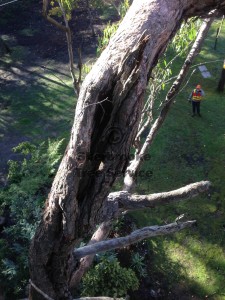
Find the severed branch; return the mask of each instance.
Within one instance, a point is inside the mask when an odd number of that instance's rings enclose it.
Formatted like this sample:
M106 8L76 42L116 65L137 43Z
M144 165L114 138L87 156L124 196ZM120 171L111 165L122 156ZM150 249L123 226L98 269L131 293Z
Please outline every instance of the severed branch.
M144 239L153 237L158 236L170 234L177 232L185 228L190 227L196 223L196 220L193 220L184 222L181 223L177 222L161 226L156 225L142 228L133 232L125 237L114 238L109 240L98 242L92 245L88 245L74 250L73 254L75 259L79 259L88 255L91 255L119 248L122 248L138 242Z
M152 194L148 195L139 195L131 194L126 191L122 191L110 193L106 202L103 213L103 217L109 221L102 223L92 237L90 241L88 246L103 240L107 237L111 229L111 224L110 219L112 220L118 216L125 211L142 209L147 208L153 208L159 205L167 204L192 198L204 192L208 191L211 185L210 181L202 181L190 184L178 189L167 192L157 193ZM94 258L93 254L81 258L79 267L73 274L70 283L70 287L75 287L80 281L83 275L89 268Z

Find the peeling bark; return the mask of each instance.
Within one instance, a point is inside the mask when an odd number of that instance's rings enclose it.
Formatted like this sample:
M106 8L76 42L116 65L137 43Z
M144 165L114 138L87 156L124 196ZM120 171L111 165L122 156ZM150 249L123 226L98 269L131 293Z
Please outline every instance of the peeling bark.
M123 172L127 166L130 148L136 135L140 118L146 86L152 70L160 56L179 27L182 20L195 15L201 15L216 7L222 11L225 6L225 1L208 0L204 1L157 0L135 0L116 33L85 80L81 88L75 115L70 141L53 183L51 191L47 200L42 220L38 227L30 248L30 273L32 282L51 298L58 300L68 300L72 299L69 289L71 274L74 269L72 252L79 240L92 232L101 219L103 206L118 173ZM31 288L30 300L44 300L41 295ZM109 155L114 159L109 159Z

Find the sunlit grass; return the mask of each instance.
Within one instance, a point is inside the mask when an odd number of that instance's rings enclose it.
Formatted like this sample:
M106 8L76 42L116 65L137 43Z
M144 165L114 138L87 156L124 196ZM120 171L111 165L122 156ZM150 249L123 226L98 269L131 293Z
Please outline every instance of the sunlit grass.
M162 282L167 282L168 294L169 290L181 293L188 293L191 298L196 296L199 300L207 298L218 300L225 299L225 181L225 96L216 92L224 57L225 39L225 27L223 26L216 50L213 50L217 25L215 22L200 54L193 64L205 64L213 77L204 80L198 68L187 85L178 96L163 126L149 151L152 160L146 162L142 169L152 171L152 177L139 180L137 188L139 193L148 193L166 191L177 188L195 181L208 180L212 181L212 189L206 194L181 203L159 207L149 211L139 212L134 214L140 226L169 223L174 221L177 216L184 213L186 219L197 219L197 226L171 236L154 239L149 245L153 260L151 273L156 273ZM190 92L199 82L207 94L201 106L202 118L191 118L191 106L187 101ZM154 286L155 277L151 274L152 278ZM171 282L171 276L176 279Z

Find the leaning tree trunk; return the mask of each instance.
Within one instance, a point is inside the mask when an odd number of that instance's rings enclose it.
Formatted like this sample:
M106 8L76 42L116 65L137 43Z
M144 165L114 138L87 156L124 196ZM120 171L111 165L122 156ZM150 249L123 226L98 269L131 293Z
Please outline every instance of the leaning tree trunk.
M63 159L53 183L51 191L47 200L43 217L34 237L30 250L30 274L32 282L42 291L55 300L72 299L68 289L71 274L77 266L73 264L72 251L82 238L87 237L102 220L102 210L104 202L118 174L122 174L127 166L130 148L137 132L146 86L152 70L161 54L165 51L166 46L179 27L182 20L191 16L203 14L215 7L219 9L225 7L225 1L220 4L215 0L200 1L160 0L135 0L116 33L103 53L85 80L80 91L71 138ZM37 300L44 300L43 296L31 287L30 299Z

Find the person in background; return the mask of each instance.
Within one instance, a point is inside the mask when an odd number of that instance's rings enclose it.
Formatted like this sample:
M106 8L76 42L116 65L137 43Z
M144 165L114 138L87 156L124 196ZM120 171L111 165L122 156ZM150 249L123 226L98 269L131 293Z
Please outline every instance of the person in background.
M198 84L194 90L191 93L188 99L188 101L192 101L192 112L193 112L192 116L193 118L196 114L196 112L198 116L201 117L200 110L200 104L202 100L202 98L206 95L201 87L202 86Z

